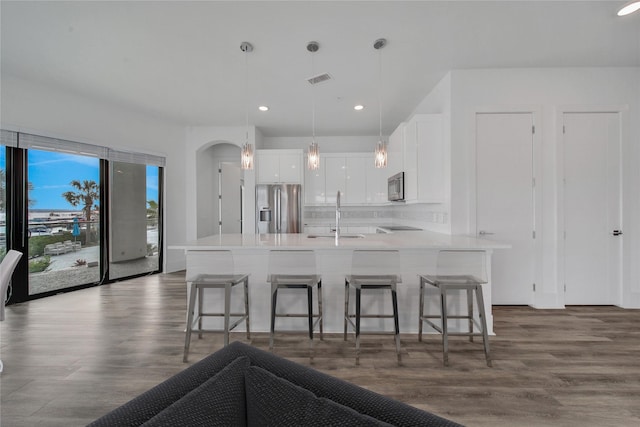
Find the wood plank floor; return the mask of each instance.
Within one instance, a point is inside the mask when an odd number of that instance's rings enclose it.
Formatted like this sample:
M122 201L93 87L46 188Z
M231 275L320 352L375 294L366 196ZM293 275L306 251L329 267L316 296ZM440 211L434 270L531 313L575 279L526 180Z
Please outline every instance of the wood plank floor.
M393 340L390 336L363 336L361 364L355 367L353 341L344 342L341 336L334 335L317 342L314 361L309 360L305 334L278 335L275 353L377 392L470 426L640 426L640 310L625 310L614 307L574 307L563 310L536 310L525 307L494 307L496 337L490 338L494 367L486 367L481 343L470 343L459 337L451 344L450 367L442 367L439 336L429 336L421 344L415 335L402 335L403 363L398 365L395 358ZM5 426L79 426L84 425L188 366L182 362L185 297L184 274L177 273L151 276L55 296L8 307L6 321L1 324L1 354L6 370L0 376L0 425ZM193 339L190 364L221 347L222 337L206 334L203 340ZM251 344L264 349L268 348L268 335L252 334ZM247 341L240 331L232 338Z

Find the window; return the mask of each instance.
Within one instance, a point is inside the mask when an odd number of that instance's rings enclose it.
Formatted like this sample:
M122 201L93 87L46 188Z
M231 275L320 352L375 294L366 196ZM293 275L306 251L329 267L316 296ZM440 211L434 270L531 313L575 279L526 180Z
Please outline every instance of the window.
M145 154L123 152L93 145L2 130L0 144L0 257L11 247L29 255L23 258L26 267L17 271L23 280L16 280L12 303L129 277L159 272L162 264L162 208L161 193L164 158ZM7 179L7 163L14 166L14 173Z

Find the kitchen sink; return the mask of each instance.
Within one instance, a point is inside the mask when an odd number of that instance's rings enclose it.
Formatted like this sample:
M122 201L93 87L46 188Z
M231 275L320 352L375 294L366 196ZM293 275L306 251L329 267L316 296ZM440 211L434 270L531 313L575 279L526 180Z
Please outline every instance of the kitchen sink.
M311 234L306 237L308 238L335 238L335 234ZM365 235L361 234L340 234L339 239L345 238L365 238Z

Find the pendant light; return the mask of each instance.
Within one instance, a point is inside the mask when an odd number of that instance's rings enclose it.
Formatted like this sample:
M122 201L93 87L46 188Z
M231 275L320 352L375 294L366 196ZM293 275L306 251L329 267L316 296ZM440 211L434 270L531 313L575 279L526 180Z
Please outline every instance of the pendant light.
M309 170L318 170L320 163L319 147L315 140L315 90L312 86L312 142L310 143L307 155L307 166ZM314 75L314 54L318 51L319 47L318 43L314 41L307 43L307 50L311 52L312 70L312 75Z
M376 145L374 154L375 168L385 168L387 165L387 148L382 136L382 106L381 93L382 71L382 63L381 50L386 44L386 39L382 38L375 41L373 47L379 52L378 93L379 115L379 140Z
M640 10L640 0L633 0L628 3L621 8L617 13L618 16L625 16Z
M249 106L248 83L248 53L253 52L253 46L248 42L242 42L240 48L245 54L245 91L246 103L245 126L245 142L241 150L241 168L245 170L251 170L254 166L254 162L253 145L249 143Z

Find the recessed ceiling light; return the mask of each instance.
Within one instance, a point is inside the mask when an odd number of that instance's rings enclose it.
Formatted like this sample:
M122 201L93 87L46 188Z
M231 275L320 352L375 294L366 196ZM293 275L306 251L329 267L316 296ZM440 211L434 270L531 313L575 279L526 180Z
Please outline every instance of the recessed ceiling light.
M632 1L628 3L618 11L617 15L619 16L623 16L628 15L638 10L640 10L640 0L635 0L637 1Z
M354 106L354 110L359 111L363 110L365 108L364 105L361 105L359 104Z
M258 107L259 110L264 112L269 110L269 107L264 105L262 105Z

